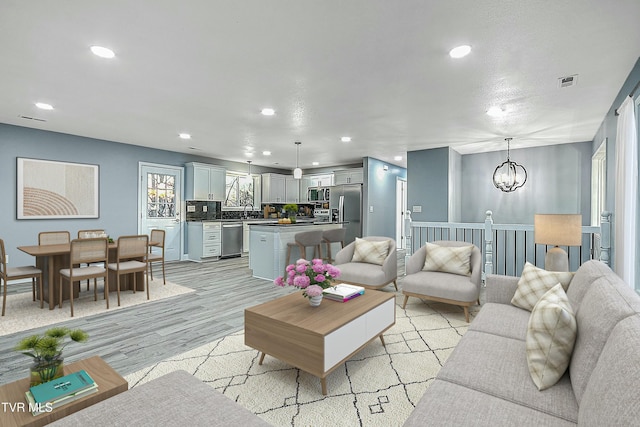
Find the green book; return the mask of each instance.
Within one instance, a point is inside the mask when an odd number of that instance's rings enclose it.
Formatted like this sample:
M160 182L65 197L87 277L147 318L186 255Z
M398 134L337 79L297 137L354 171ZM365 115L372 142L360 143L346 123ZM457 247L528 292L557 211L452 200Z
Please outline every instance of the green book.
M45 403L52 402L66 396L72 395L95 386L95 382L84 369L59 378L30 388L31 393L36 403Z

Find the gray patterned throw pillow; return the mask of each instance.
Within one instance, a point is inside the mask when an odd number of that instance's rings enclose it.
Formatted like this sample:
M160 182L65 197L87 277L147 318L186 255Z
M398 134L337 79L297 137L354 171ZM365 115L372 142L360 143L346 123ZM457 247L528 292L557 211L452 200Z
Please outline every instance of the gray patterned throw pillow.
M527 262L520 277L515 294L511 301L513 305L524 309L530 311L545 293L560 282L565 292L566 291L573 276L572 272L554 272L541 269L528 262Z
M423 271L436 271L455 274L468 276L471 274L470 261L471 254L473 249L473 245L458 247L449 247L441 246L426 242L426 256Z

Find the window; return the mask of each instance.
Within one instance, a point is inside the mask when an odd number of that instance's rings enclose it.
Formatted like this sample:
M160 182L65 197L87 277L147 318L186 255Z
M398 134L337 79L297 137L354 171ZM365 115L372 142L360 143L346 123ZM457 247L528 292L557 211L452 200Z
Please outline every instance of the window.
M248 175L244 173L226 171L226 177L225 200L222 207L229 207L227 208L238 207L243 207L249 205L259 208L260 201L259 199L260 177L255 175Z
M175 201L175 176L155 173L147 173L147 218L172 218L176 216Z

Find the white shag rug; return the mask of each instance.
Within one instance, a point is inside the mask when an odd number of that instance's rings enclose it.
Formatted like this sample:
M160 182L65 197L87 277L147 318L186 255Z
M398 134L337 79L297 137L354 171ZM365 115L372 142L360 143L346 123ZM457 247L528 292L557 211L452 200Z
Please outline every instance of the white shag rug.
M90 290L86 291L86 282L82 283L79 298L74 298L74 317L70 317L70 304L68 300L64 300L62 310L56 305L53 310L49 310L47 301L41 310L39 300L33 302L31 291L7 296L6 311L0 322L0 336L6 335L25 330L32 329L105 312L106 306L102 291L103 287L99 280L98 285L98 300L94 301L93 283L91 283ZM163 299L195 291L189 288L167 281L165 286L161 280L149 280L150 299L147 300L145 291L138 291L134 294L130 291L121 291L121 306L117 305L117 295L114 291L109 294L109 311Z
M384 334L386 348L376 339L327 377L328 396L322 396L319 379L267 355L261 367L258 363L259 352L244 345L244 333L241 331L126 376L130 389L172 371L182 369L190 373L275 426L387 426L402 425L468 327L461 308L444 304L423 302L416 298L410 298L405 311L401 306L403 295L396 293L396 324ZM471 307L471 315L475 315L480 307Z

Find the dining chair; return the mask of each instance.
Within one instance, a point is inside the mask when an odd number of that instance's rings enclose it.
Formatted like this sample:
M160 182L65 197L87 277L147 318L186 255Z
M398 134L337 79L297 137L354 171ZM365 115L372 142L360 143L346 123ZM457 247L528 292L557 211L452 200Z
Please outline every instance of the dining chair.
M88 230L79 230L77 236L78 239L83 239L101 237L107 237L106 233L104 229L90 229ZM89 290L89 288L90 284L89 279L87 279L87 290Z
M65 244L70 242L70 233L67 231L49 231L45 232L40 232L38 235L38 245L44 245Z
M161 262L162 264L163 284L166 285L165 272L165 261L164 256L165 248L164 250L165 242L165 231L160 229L152 229L150 234L149 249L149 253L147 257L147 261L149 266L151 280L153 280L152 262ZM159 250L154 252L153 248L158 248Z
M60 269L59 296L59 307L62 308L63 298L63 278L69 282L69 289L71 313L72 318L74 315L73 291L72 287L74 282L78 282L85 279L94 279L94 301L97 301L97 278L101 276L104 280L104 297L106 301L106 306L109 310L108 281L108 243L106 238L102 237L100 238L74 239L70 244L70 253L69 268ZM95 264L100 262L102 265Z
M7 293L8 281L28 278L32 278L32 296L34 302L36 298L36 293L35 288L37 279L39 286L40 308L43 308L42 271L34 266L24 266L8 268L6 261L6 255L4 241L0 238L0 254L1 258L0 265L0 286L4 283L2 311L2 316L5 316L5 310Z
M120 306L120 275L140 272L146 273L147 267L148 245L149 237L146 235L131 235L118 237L117 248L116 262L109 265L108 268L116 273L117 279L117 290L118 306ZM144 278L144 286L146 289L147 299L149 299L148 277L145 273ZM137 281L136 274L133 274L133 292L136 293Z

